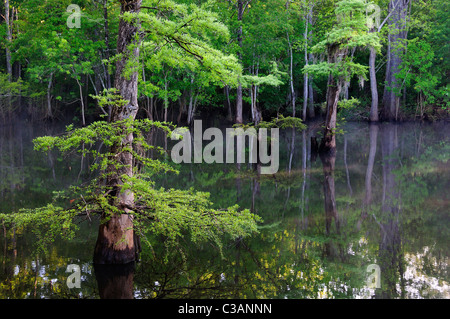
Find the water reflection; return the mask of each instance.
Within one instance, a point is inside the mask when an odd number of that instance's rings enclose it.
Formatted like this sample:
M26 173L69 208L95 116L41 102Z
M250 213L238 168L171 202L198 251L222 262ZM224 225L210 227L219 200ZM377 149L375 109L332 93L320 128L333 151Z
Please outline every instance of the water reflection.
M135 262L124 265L102 265L94 264L95 275L98 285L100 299L134 299L134 284Z
M382 167L383 175L383 188L381 208L381 213L377 221L380 228L380 240L378 258L378 263L381 269L381 280L383 289L377 293L377 297L388 298L396 297L397 271L402 279L403 272L401 242L401 236L399 227L399 221L401 210L401 194L394 173L400 164L398 138L398 127L394 125L383 125L381 131L381 150L383 158ZM400 291L404 291L403 286Z
M197 248L187 243L181 251L168 251L160 238L153 238L153 248L143 248L141 262L127 267L103 267L92 264L92 253L98 228L96 223L83 225L77 241L56 243L48 255L33 255L33 237L22 229L11 232L1 229L2 264L0 278L0 297L27 298L373 298L450 298L448 266L450 227L448 211L449 160L448 127L444 124L427 125L349 124L344 127L345 135L336 135L337 151L330 156L318 155L314 129L301 132L286 130L281 137L280 156L280 172L272 176L259 175L257 168L246 165L213 164L209 165L194 164L183 166L179 175L160 175L156 181L158 186L196 189L211 192L211 199L219 207L227 207L236 203L261 215L264 221L259 234L251 238L227 241L222 255L207 243ZM0 133L2 187L1 208L5 211L42 205L49 199L52 191L61 189L79 178L88 178L88 160L72 159L63 162L56 154L40 154L32 151L31 138L49 132L29 129L25 124L22 129L8 128ZM69 289L65 286L66 268L69 263L83 264L82 290ZM371 264L380 265L381 289L368 289L366 267ZM157 139L157 132L150 137Z
M326 154L320 156L323 166L324 179L323 182L324 204L325 210L325 221L326 234L330 236L330 234L332 224L333 220L335 224L335 231L338 235L340 230L339 221L336 202L335 195L335 180L334 175L335 167L336 155L330 155Z
M371 123L373 124L369 124L369 148L368 161L365 176L365 196L363 202L361 217L357 225L359 231L361 223L367 217L370 210L370 205L371 207L373 197L372 192L372 180L375 161L376 154L377 150L377 144L379 128L379 124L375 124Z

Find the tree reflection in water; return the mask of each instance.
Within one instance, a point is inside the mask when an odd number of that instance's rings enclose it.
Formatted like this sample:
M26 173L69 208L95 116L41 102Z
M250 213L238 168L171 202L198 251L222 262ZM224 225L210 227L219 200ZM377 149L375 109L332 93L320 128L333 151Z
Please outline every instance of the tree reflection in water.
M165 175L154 178L158 186L195 189L211 192L211 200L223 208L236 203L261 215L264 221L257 236L243 240L227 241L222 255L208 243L196 248L186 240L182 256L179 250L168 250L162 238L150 238L154 247L143 252L142 261L131 267L112 269L92 265L92 252L97 224L83 224L77 239L70 242L55 242L47 254L32 252L33 238L25 229L0 229L1 255L0 298L315 298L322 297L345 298L449 298L448 251L449 231L448 204L448 185L449 131L445 125L349 124L344 127L345 135L336 135L337 152L319 156L314 151L314 130L297 133L287 129L281 137L280 158L280 172L272 176L259 175L257 168L241 165L190 165L182 168L178 176ZM18 131L10 126L0 132L1 207L4 213L22 207L42 206L51 196L52 191L62 189L80 176L80 181L87 180L89 173L80 173L81 160L75 156L64 162L56 156L33 152L31 138L50 133L23 125L22 134L13 134ZM71 262L82 265L82 288L69 290L64 284L67 277L66 268ZM381 268L381 289L366 292L367 265L376 263ZM86 159L83 163L85 168L90 161Z
M133 262L123 265L94 265L95 274L98 285L100 299L134 299L134 283L135 263Z

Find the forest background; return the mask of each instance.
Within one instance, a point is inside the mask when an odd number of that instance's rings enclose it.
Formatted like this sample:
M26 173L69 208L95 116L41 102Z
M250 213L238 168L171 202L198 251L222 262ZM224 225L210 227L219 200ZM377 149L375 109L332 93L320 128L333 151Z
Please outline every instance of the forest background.
M139 65L139 117L172 122L179 125L192 123L195 116L213 115L238 123L260 119L269 120L281 114L298 117L305 121L319 118L326 114L327 74L308 74L305 66L319 64L327 59L327 51L313 48L328 38L339 17L335 14L336 0L247 0L216 0L204 1L180 0L175 3L185 5L187 12L183 15L185 27L175 13L163 10L170 7L169 1L148 0L143 3L142 10L166 21L173 21L172 27L197 28L209 45L221 53L208 60L213 64L195 63L195 54L186 59L176 38L164 40L164 30L159 30L161 37L141 50ZM82 127L111 112L101 107L93 96L113 87L121 4L117 1L99 0L94 1L56 0L4 0L0 28L0 118L4 121L14 115L34 121L66 119ZM448 117L449 97L449 49L450 20L446 1L378 0L367 5L368 33L377 33L382 47L378 50L367 46L352 47L348 53L352 60L365 68L365 74L348 79L341 90L338 116L347 120L396 121L416 119L435 120ZM242 69L238 81L207 70L214 67L214 59L223 64L238 62ZM209 15L194 23L197 8L208 11Z

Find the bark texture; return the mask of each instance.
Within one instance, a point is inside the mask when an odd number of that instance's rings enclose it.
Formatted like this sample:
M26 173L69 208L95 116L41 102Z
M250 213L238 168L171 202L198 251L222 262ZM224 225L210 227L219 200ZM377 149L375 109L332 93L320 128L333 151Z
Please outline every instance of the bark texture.
M132 147L133 139L133 133L125 136L119 145L113 145L110 150L119 166L111 163L107 169L107 185L112 191L108 194L110 203L121 210L121 214L103 214L94 254L94 263L101 264L124 264L135 261L136 255L135 235L133 229L133 217L129 208L134 206L134 195L131 191L122 189L123 181L122 176L132 177L133 173L133 155L128 151L124 151L124 147ZM134 119L138 111L137 89L138 81L138 69L130 71L130 64L139 58L138 23L129 23L121 19L119 25L117 52L123 56L116 62L115 86L122 98L130 102L124 107L112 107L111 122L116 122L129 118ZM142 0L132 1L121 0L121 14L128 12L137 14L140 10Z
M342 90L343 80L332 74L330 74L328 81L326 98L327 108L325 123L324 135L321 142L320 149L320 153L327 153L332 156L336 150L336 143L335 134L338 102ZM339 48L339 44L332 44L328 46L328 63L332 64L336 64L342 56L346 55L345 50Z

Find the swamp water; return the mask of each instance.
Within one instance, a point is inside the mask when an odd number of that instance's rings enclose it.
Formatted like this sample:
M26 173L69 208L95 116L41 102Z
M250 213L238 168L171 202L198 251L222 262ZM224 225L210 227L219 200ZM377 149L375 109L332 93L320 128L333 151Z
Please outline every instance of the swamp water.
M342 126L344 133L337 136L337 152L335 158L322 159L311 151L311 137L318 132L311 130L300 132L285 129L280 136L280 171L274 175L257 175L249 164L187 164L177 166L181 174L159 175L155 180L157 187L188 188L209 192L216 207L227 207L237 204L260 215L263 220L258 234L241 240L225 241L222 254L208 243L195 246L186 241L183 253L169 250L157 239L151 248L144 249L141 260L132 267L93 267L92 258L99 223L94 220L81 223L78 237L70 241L56 241L46 253L35 254L33 234L19 229L13 234L0 230L0 298L300 298L450 298L450 278L448 274L450 227L449 189L450 126L443 122L432 124L409 123L369 125L365 123L348 123ZM81 160L75 156L63 159L57 154L46 154L33 151L32 141L34 137L62 132L61 128L16 124L0 128L0 211L6 213L26 208L43 206L51 200L52 192L62 190L72 184L90 180L89 158ZM80 266L80 288L68 288L66 280L71 273L65 271L70 263Z

